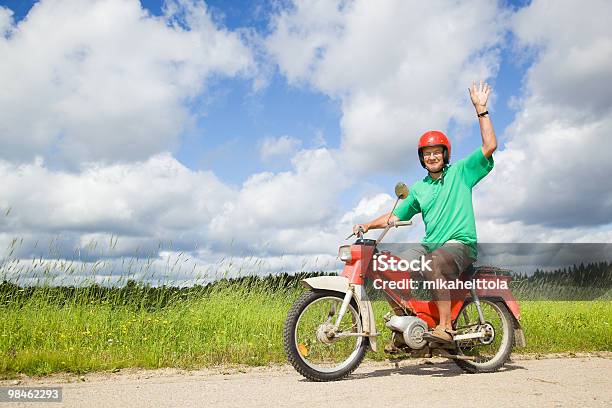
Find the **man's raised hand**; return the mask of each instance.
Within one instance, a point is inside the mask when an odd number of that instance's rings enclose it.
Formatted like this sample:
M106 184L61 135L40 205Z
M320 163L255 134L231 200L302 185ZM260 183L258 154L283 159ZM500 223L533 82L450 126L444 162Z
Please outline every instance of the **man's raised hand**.
M486 110L486 106L491 89L489 85L481 80L478 85L474 80L471 88L469 89L471 100L475 107L479 114L480 113L479 109Z

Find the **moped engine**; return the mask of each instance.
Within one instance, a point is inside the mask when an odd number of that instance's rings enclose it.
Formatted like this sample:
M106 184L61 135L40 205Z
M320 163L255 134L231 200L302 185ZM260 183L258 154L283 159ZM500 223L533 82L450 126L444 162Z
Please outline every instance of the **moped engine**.
M412 349L418 350L423 348L428 343L423 339L423 335L428 329L426 322L419 318L414 316L400 316L394 315L386 323L386 327L399 334L400 339L403 340L406 345Z

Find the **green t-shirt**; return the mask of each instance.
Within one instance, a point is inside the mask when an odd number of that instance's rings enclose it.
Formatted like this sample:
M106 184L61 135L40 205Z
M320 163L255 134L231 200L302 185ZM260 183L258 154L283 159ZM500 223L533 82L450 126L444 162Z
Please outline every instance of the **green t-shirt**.
M470 246L473 258L476 259L477 253L476 245L477 241L475 221L472 200L472 188L485 176L490 172L494 165L493 157L486 159L480 147L467 157L445 168L443 176L436 180L432 179L429 175L411 186L409 195L393 212L401 221L408 220L421 211L425 226L426 234L422 242L430 252L435 250L449 240L456 240Z

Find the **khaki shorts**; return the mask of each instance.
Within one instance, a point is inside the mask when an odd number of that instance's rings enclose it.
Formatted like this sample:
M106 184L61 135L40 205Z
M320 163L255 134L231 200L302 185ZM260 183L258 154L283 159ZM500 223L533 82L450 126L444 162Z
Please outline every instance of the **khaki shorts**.
M392 252L392 253L402 259L410 261L414 259L418 259L422 256L426 256L430 254L434 256L438 255L442 255L451 257L454 264L452 268L445 268L442 272L446 279L453 280L459 278L460 274L476 261L471 256L471 248L467 245L455 240L452 240L445 243L434 251L430 253L424 245L415 245L403 250Z

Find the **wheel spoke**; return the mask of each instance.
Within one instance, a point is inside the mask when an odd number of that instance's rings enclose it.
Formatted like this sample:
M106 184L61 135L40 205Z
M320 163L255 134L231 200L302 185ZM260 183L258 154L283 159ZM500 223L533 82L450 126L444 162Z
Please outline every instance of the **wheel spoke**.
M308 366L321 371L336 370L351 360L353 355L363 341L363 337L351 336L337 338L325 336L336 321L332 318L340 308L341 300L335 297L323 297L309 304L303 311L299 317L295 331L295 341L298 348L303 344L307 350L307 354L300 351L300 357ZM360 318L357 312L351 304L342 319L336 333L354 333L361 332Z

